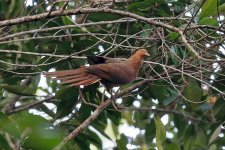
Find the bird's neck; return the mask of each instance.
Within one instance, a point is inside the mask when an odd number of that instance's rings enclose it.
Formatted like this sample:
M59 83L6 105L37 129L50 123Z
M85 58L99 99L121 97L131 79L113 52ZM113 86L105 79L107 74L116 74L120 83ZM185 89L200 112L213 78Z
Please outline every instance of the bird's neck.
M131 64L134 69L134 70L138 72L140 67L141 67L143 61L142 57L134 55L128 59L129 63Z

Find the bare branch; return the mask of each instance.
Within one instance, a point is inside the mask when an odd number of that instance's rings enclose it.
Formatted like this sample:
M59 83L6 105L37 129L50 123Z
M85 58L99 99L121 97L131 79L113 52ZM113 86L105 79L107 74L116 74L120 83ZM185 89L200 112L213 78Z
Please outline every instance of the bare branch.
M185 36L184 33L183 29L181 29L177 27L158 21L155 20L151 18L147 18L142 16L137 15L133 13L128 12L119 10L110 9L106 7L102 8L82 8L66 10L62 12L60 10L56 11L54 11L50 14L48 13L44 13L36 15L23 17L9 20L5 20L0 22L0 27L24 23L28 22L35 21L42 19L46 17L53 17L69 15L81 14L90 13L95 13L100 12L116 14L129 17L132 18L134 18L141 21L146 22L153 25L163 27L175 32L179 33L181 37L183 43L187 48L190 52L194 54L194 56L201 60L207 61L218 62L218 60L210 59L205 58L199 55L197 51L190 45ZM225 61L223 60L225 59L221 60L219 61Z
M12 110L6 112L6 114L10 115L15 113L23 111L37 106L44 103L45 102L47 102L55 98L53 97L55 96L49 96L51 97L47 97L46 99L39 101L31 102L31 103L20 106Z
M45 53L41 53L27 52L22 51L10 50L0 50L0 53L4 53L13 54L11 53L16 54L22 54L26 55L41 56L46 56L60 58L70 58L68 57L73 58L81 59L80 58L82 59L86 57L75 56L63 55L58 55Z
M113 100L109 99L105 101L100 104L95 110L92 114L91 116L90 116L81 124L72 132L56 147L55 146L55 150L59 150L70 140L75 137L85 129L87 128L92 121L96 119L103 110L113 102L111 101ZM115 95L114 98L119 98L139 87L151 81L145 80L143 80L139 82L124 90Z

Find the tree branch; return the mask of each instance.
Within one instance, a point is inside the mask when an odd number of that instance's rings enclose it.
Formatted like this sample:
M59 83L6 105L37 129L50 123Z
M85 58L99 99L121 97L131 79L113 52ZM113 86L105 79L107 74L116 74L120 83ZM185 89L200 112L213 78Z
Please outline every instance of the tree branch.
M46 53L42 53L28 52L21 51L11 50L0 50L0 53L5 53L12 54L10 53L19 54L29 55L38 56L46 56L60 58L70 58L68 57L73 58L84 58L86 57L77 56L63 55L58 55L52 54L48 53L50 54Z
M10 99L8 104L4 106L3 110L6 114L7 113L11 111L15 108L15 105L18 100L20 100L20 95L14 94L12 98L13 99ZM28 86L31 82L31 78L30 77L21 82L21 85L26 86Z
M43 32L47 32L57 30L59 30L73 28L77 27L81 28L79 27L84 27L96 25L102 25L109 24L120 23L133 22L137 21L136 19L128 18L121 18L121 19L113 21L102 21L98 22L84 23L78 25L78 24L73 25L69 25L56 27L35 29L33 30L25 31L13 34L7 35L9 36L0 37L0 41L7 40L7 39L23 35L28 34Z
M201 122L199 121L204 122L209 123L204 120L201 119L203 118L197 118L190 115L182 112L180 111L166 109L158 108L153 108L155 109L151 108L141 107L140 108L134 107L120 107L122 106L118 107L122 110L120 111L141 111L139 112L146 111L150 111L154 113L159 113L159 112L163 113L167 113L179 115L183 116L185 120L186 119L192 121L194 123Z
M96 13L100 12L116 14L126 16L133 18L150 23L151 24L167 28L173 31L178 32L180 31L180 29L171 25L166 24L162 22L155 21L154 19L148 18L142 16L136 15L136 14L124 11L111 9L105 7L103 8L81 8L66 10L62 12L60 10L56 11L52 11L50 15L47 15L50 13L44 13L36 15L31 16L27 16L8 20L0 21L0 27L6 26L10 26L12 25L25 23L29 22L36 21L43 19L47 17L50 18L60 16L72 15L88 13Z
M86 128L87 128L92 121L96 119L103 110L112 103L112 99L109 99L101 103L91 115L81 124L72 132L56 147L55 146L55 150L59 150L70 140L75 137L80 133ZM124 90L120 92L116 95L115 94L114 98L119 98L141 86L150 82L150 80L143 80L139 82Z
M51 96L45 99L40 101L36 101L31 103L20 106L14 109L7 112L5 113L8 115L9 115L22 111L32 108L44 103L45 102L52 100L54 97L55 96Z
M18 24L35 21L48 17L49 18L60 16L72 15L90 13L100 13L98 12L110 13L125 16L137 19L138 20L146 22L153 25L163 27L180 34L182 40L181 40L187 49L196 57L200 60L216 62L218 62L218 60L216 59L210 59L204 58L198 54L198 52L190 45L185 36L183 31L184 30L177 27L158 21L155 20L151 18L147 18L142 16L137 15L133 13L128 12L119 10L110 9L106 7L102 8L81 8L66 10L62 12L60 10L51 12L51 14L47 13L37 14L39 15L27 16L23 17L9 20L5 20L0 22L0 27L13 25Z

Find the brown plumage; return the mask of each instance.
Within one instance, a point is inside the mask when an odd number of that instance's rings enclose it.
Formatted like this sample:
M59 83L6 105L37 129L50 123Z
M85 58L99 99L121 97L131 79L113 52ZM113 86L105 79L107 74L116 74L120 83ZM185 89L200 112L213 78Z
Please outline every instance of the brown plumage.
M143 58L145 56L149 56L149 55L146 49L140 49L136 51L136 53L126 60L124 61L119 60L121 59L105 57L97 56L87 56L87 57L94 65L87 66L83 66L77 69L71 70L59 71L46 73L46 76L55 77L60 80L63 82L61 83L66 83L72 86L79 86L81 85L86 86L95 83L99 81L109 90L113 87L118 86L132 82L137 77L138 73L139 70L142 64Z

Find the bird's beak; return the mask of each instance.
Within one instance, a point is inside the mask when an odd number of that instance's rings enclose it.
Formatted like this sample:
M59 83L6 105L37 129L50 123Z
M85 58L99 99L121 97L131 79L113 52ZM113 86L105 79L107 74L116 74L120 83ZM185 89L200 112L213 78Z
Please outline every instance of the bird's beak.
M150 54L149 53L145 53L145 56L150 56Z

